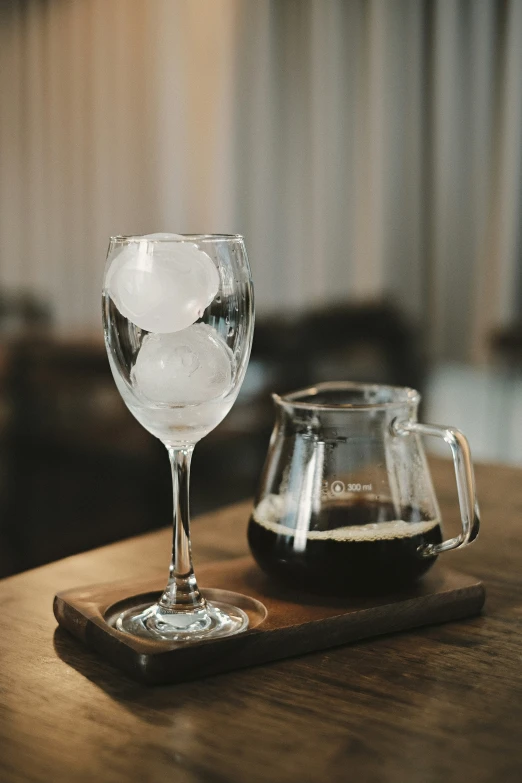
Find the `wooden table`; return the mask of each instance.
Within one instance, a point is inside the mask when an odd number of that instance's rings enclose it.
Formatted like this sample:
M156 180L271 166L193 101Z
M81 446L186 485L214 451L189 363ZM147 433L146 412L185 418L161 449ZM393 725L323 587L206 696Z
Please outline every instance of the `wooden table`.
M170 534L162 531L79 555L0 582L0 781L60 783L158 782L267 783L356 781L360 783L439 783L519 783L522 779L522 471L498 466L477 466L476 474L483 515L482 535L472 549L445 555L447 563L483 578L488 592L485 616L395 635L177 686L148 689L127 679L57 628L51 610L54 591L113 578L143 577L167 564ZM244 554L248 505L242 504L204 517L194 523L194 546L198 562ZM450 463L436 462L433 475L448 529L457 521L456 491Z

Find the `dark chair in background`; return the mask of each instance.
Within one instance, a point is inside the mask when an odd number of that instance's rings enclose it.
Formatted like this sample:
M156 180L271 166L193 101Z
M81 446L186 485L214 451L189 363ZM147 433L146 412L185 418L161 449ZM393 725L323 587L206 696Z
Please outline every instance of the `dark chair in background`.
M522 321L516 322L494 332L491 337L491 342L494 358L500 361L500 363L509 368L521 370L522 366Z
M28 340L33 335L43 335L51 326L51 313L47 304L28 292L10 293L0 291L0 577L19 569L20 557L15 533L16 521L9 518L8 509L12 481L14 477L12 470L13 465L11 443L11 435L14 413L13 399L11 392L13 346L19 338L25 335Z
M354 380L420 387L423 380L423 367L421 359L421 347L415 331L394 307L388 304L371 304L356 306L339 306L311 313L304 317L299 339L307 362L307 375L309 383L339 380Z
M27 568L155 527L168 519L169 497L161 491L169 478L167 461L163 464L162 446L134 422L115 390L102 343L98 340L33 339L13 343L8 387L11 413L6 435L8 458L4 536L16 553L15 570Z

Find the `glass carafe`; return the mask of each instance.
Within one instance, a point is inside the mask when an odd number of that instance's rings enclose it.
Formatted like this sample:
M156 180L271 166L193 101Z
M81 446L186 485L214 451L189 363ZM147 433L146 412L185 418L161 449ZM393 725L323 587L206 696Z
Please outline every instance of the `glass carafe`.
M276 408L276 420L260 485L248 531L249 545L261 569L294 587L320 593L380 593L402 588L414 583L429 569L440 553L469 544L478 535L479 521L474 478L468 442L462 433L452 427L422 424L416 420L420 394L409 388L349 383L328 383L283 396L273 395ZM444 439L450 447L454 461L462 525L462 531L454 538L444 539L440 514L422 442L423 434Z

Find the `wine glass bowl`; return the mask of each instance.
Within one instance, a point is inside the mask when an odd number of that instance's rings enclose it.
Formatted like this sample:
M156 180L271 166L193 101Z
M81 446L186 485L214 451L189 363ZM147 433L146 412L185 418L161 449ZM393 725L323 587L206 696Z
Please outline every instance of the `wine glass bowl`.
M116 384L126 404L142 426L166 444L194 444L216 427L232 407L241 386L248 362L253 332L253 290L243 237L223 236L185 236L181 239L151 239L147 237L115 237L110 240L103 295L103 318L108 357ZM122 313L116 302L113 289L135 283L133 305L139 297L139 291L154 277L155 266L168 267L169 255L175 258L177 246L196 246L215 266L218 287L215 295L199 317L184 328L169 331L170 327L188 320L169 319L169 297L172 301L170 308L179 309L178 287L174 275L168 281L171 287L157 293L164 298L158 302L148 295L149 312L138 313L136 320L148 325L155 320L150 314L155 303L160 327L164 321L165 331L156 332L145 329ZM126 274L119 282L112 270L123 253L128 254ZM126 303L118 302L127 313ZM145 274L140 267L150 267ZM159 235L166 238L179 235Z
M168 641L188 641L237 632L244 629L248 621L243 611L224 603L205 601L198 588L191 561L189 506L189 479L191 455L195 444L217 426L230 410L239 392L246 370L251 348L254 320L252 281L243 239L240 235L191 235L156 234L147 236L113 237L110 242L103 285L103 322L108 358L117 387L128 408L143 427L162 441L168 450L173 476L174 524L173 555L167 587L157 604L129 608L115 622L119 630L141 636Z

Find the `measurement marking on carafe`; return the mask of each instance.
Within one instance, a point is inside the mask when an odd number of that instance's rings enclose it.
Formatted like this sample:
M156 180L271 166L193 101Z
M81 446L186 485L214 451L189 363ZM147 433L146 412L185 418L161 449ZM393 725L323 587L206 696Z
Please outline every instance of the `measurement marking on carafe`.
M347 492L371 492L373 488L372 484L352 483L346 483L340 480L334 480L329 488L334 495L338 495ZM322 488L328 490L328 484Z

